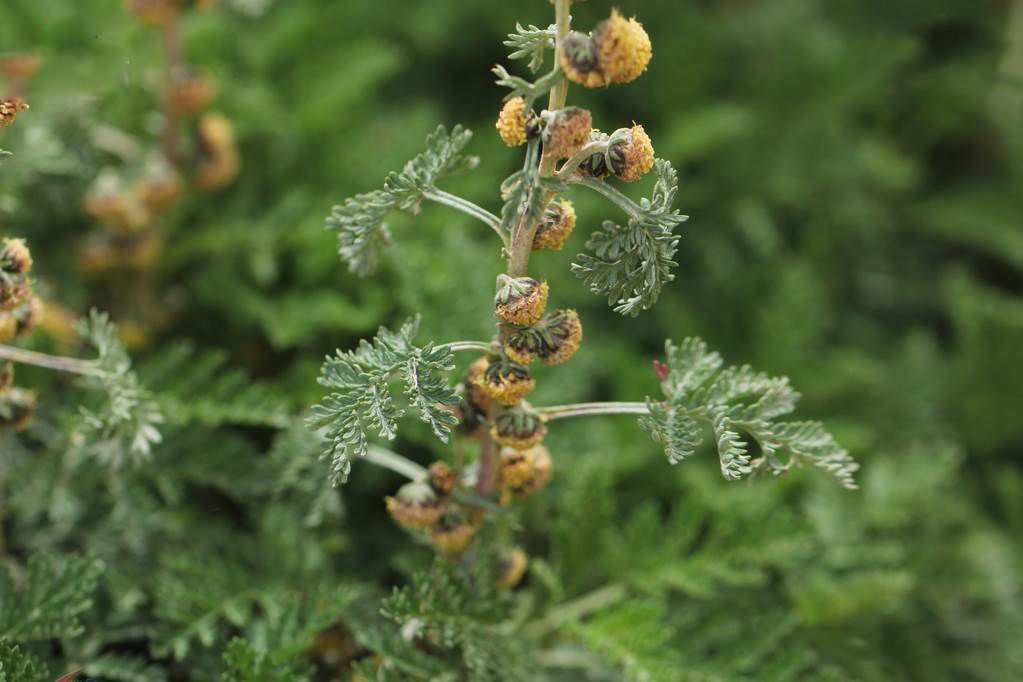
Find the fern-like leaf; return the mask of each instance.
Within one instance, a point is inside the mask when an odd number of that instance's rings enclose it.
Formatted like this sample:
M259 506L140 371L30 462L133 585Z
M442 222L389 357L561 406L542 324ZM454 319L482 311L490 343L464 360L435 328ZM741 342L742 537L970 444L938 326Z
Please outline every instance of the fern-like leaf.
M403 379L405 396L420 418L430 425L435 435L446 443L450 429L458 421L446 407L457 403L457 395L444 376L454 368L453 355L445 346L416 346L413 339L419 328L419 318L412 318L396 333L381 327L372 343L363 340L355 351L340 351L327 358L322 368L319 383L333 391L312 409L308 422L313 428L323 429L327 445L322 456L331 460L331 480L335 485L345 482L350 472L352 459L367 454L370 431L376 431L381 438L392 439L396 436L398 421L406 411L396 403L389 384L396 375Z
M392 238L384 221L389 212L396 209L417 214L424 195L435 187L437 182L447 177L474 169L478 164L479 158L462 154L472 136L471 131L457 125L449 132L441 125L427 139L426 150L408 162L400 172L392 172L385 179L383 189L357 195L334 207L326 222L327 229L339 230L339 254L353 273L362 276L372 274L376 269L381 248L389 244Z
M534 73L539 72L545 60L546 51L555 49L556 27L552 25L542 29L530 24L526 29L520 24L516 24L516 32L509 34L503 44L513 50L508 57L513 60L529 60L528 67Z
M23 589L16 589L13 581L6 571L0 571L0 640L9 639L24 641L34 641L76 636L82 632L81 616L91 608L94 592L103 567L99 561L75 555L53 556L38 554L29 558L27 569L27 579Z
M654 167L656 181L651 198L635 203L603 181L585 177L576 181L598 192L617 204L630 216L625 226L606 220L601 230L596 230L586 244L591 253L578 255L572 265L572 271L585 282L593 293L605 296L615 311L623 315L635 316L655 305L663 287L674 279L673 269L678 265L674 259L679 238L673 230L688 218L672 208L678 185L677 173L668 161L658 158Z

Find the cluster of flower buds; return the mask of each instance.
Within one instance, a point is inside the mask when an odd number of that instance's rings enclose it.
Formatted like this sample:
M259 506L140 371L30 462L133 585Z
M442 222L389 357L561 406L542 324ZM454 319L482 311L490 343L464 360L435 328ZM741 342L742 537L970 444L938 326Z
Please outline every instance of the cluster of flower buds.
M533 325L502 325L503 349L506 356L519 364L528 365L538 357L544 364L553 365L565 363L575 354L581 343L583 332L581 321L576 311L569 309L556 309L546 314Z
M387 509L394 520L407 529L425 533L431 543L444 555L457 555L466 549L477 532L477 526L472 520L471 515L460 507L451 496L458 484L458 475L445 463L439 461L430 466L428 479L408 483L401 487L394 496L385 498Z
M24 241L20 239L5 239L0 254L0 343L5 343L16 337L28 334L35 328L42 315L42 304L40 299L34 294L29 276L33 264L30 252Z
M652 46L648 35L641 24L634 18L626 19L615 9L607 20L603 21L589 35L574 31L566 37L561 54L561 65L568 79L586 87L600 87L613 83L628 83L639 77L646 69L652 56Z

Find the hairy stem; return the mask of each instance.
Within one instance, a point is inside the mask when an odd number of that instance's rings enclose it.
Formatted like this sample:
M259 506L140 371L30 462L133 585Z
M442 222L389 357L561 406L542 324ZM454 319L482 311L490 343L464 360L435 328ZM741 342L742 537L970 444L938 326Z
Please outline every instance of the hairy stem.
M497 349L493 343L474 341L460 341L444 344L438 348L447 348L453 352L470 351L477 351L485 353L494 353Z
M577 598L563 603L545 617L526 626L524 630L526 634L535 637L542 637L555 631L563 625L599 611L625 599L629 595L625 585L613 583L600 588Z
M488 211L470 201L444 191L435 188L425 193L423 198L448 206L480 220L490 227L501 239L505 247L509 246L508 237L501 228L500 219Z
M403 456L382 447L370 445L364 458L367 461L402 475L414 481L425 479L428 475L427 469Z
M587 144L578 152L572 157L565 162L555 175L558 179L565 180L569 179L583 161L596 154L606 152L609 146L607 142L595 141Z
M646 403L636 402L594 402L592 403L581 403L537 408L538 412L548 420L552 420L571 417L592 415L615 414L647 414L649 410Z
M83 375L98 375L103 373L92 362L68 357L50 355L0 344L0 359L66 372Z
M640 207L631 199L615 188L601 180L587 177L571 178L571 183L584 186L600 194L617 205L632 218L640 219L642 215Z

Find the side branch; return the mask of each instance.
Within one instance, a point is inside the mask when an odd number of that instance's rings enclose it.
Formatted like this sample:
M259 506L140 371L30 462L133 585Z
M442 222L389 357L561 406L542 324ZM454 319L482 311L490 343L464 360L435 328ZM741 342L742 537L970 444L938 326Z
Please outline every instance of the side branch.
M491 228L501 239L504 245L508 247L508 238L502 229L499 218L481 207L467 200L447 192L434 188L424 193L424 198L458 210L483 222Z
M93 362L60 356L55 356L5 345L0 345L0 359L76 374L94 376L104 374L101 370L97 368Z
M570 183L584 186L600 194L618 206L632 218L641 219L643 213L640 207L631 199L615 188L603 181L588 177L575 177L570 179Z
M363 459L369 462L390 470L414 481L425 479L429 473L425 468L401 455L387 449L370 444Z
M437 348L445 348L453 352L476 351L487 353L493 353L499 350L493 343L474 341L460 341L443 344Z
M587 144L572 157L565 162L555 175L558 180L569 180L580 164L593 155L606 152L609 146L607 142L599 141L595 141Z
M595 402L593 403L581 403L537 408L538 412L547 420L552 420L570 417L593 415L614 414L649 414L647 403L635 402Z

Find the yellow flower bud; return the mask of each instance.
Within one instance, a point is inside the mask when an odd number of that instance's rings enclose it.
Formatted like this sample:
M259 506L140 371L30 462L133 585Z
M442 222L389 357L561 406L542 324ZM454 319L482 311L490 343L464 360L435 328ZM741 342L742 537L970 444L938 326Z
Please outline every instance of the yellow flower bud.
M518 146L527 142L527 121L525 100L521 97L514 97L505 103L499 115L495 126L503 142L510 147Z
M412 482L403 486L394 497L386 497L385 502L389 513L400 525L413 529L421 529L435 524L445 512L446 504L439 499L431 487L423 482Z
M522 451L510 449L504 449L501 454L501 465L499 476L502 489L505 498L514 497L524 500L545 487L549 483L552 473L552 462L549 451L542 445L537 445L532 448Z
M641 125L635 125L629 129L621 129L612 134L609 148L606 154L607 164L616 177L626 182L633 182L640 179L653 167L655 158L651 140Z
M498 291L495 297L495 314L497 318L506 323L528 325L534 323L543 315L549 295L549 288L546 282L541 283L534 279L526 277L514 278L502 274L498 279Z
M527 450L541 443L547 432L543 419L536 411L524 407L520 405L501 410L496 416L491 431L491 435L498 444L517 450Z
M537 250L545 249L560 250L571 234L576 224L576 214L572 203L566 199L552 203L546 210L535 233L532 249Z
M440 551L445 554L458 554L465 550L471 542L476 532L476 528L460 514L450 513L443 517L430 529L429 536L431 543Z
M534 389L535 381L530 375L528 370L525 366L514 363L500 361L489 364L484 374L476 379L476 383L488 396L501 405L508 406L514 405Z
M646 69L652 57L652 47L650 39L643 27L635 18L626 20L615 8L609 19L601 22L593 32L592 39L595 45L600 69L607 81L617 83L628 83L639 77Z

